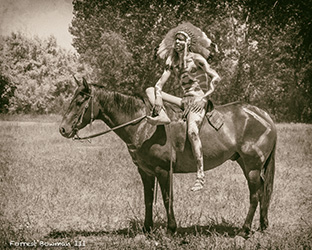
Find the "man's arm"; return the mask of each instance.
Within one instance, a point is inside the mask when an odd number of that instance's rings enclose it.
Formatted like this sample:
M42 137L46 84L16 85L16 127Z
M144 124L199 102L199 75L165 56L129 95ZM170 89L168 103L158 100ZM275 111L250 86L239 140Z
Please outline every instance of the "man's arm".
M195 60L200 67L209 75L212 79L209 84L209 90L204 94L203 98L205 98L212 94L215 89L215 83L219 82L221 79L217 72L211 68L205 59L200 55L196 55L196 60Z

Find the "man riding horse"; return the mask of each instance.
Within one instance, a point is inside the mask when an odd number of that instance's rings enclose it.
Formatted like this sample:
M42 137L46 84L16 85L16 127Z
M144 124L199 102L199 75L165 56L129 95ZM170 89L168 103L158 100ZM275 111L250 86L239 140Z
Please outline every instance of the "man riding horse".
M197 172L197 177L194 185L190 190L195 191L202 189L204 184L204 168L202 146L199 134L200 128L204 119L207 109L208 96L211 95L215 88L215 84L221 80L216 71L211 68L207 61L210 54L210 47L217 49L205 33L190 23L183 23L174 28L169 31L161 43L157 52L158 57L166 60L166 65L163 74L154 87L150 87L146 91L149 100L153 106L153 115L147 117L149 122L154 125L167 124L171 122L166 113L163 105L163 101L175 104L184 110L183 116L187 123L188 138L191 144L193 153L196 160ZM170 77L172 72L178 78L184 93L182 98L171 95L162 91L163 86ZM209 83L209 77L213 78Z

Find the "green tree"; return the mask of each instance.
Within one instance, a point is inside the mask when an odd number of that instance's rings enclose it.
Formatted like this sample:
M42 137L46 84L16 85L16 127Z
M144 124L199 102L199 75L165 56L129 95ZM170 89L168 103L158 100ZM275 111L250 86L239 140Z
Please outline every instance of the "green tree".
M195 1L183 1L177 4L172 1L127 1L125 0L116 2L112 1L73 1L74 7L74 17L70 31L74 37L74 46L83 59L94 67L93 78L97 83L106 85L114 89L118 86L119 90L134 93L142 93L146 87L153 86L162 72L163 62L154 59L155 50L163 38L167 31L182 21L181 20L194 22L208 32L210 28L207 24L211 23L213 19L213 13L223 11L214 3L204 3L200 4ZM108 43L104 46L99 43L105 34L115 34L117 38L114 43ZM120 57L124 52L127 63L124 64L120 63L113 69L109 69L111 62L116 62L116 55ZM167 84L165 87L168 91L179 92L177 84ZM99 61L96 57L100 57L100 63L94 63ZM114 52L109 54L106 50ZM107 82L107 78L112 79ZM121 38L124 42L120 43ZM103 77L106 73L107 77Z
M1 99L2 112L7 111L13 112L34 113L42 113L59 112L65 102L71 98L71 94L75 85L71 76L79 71L79 65L77 57L72 53L58 47L55 38L51 36L47 40L42 40L38 38L31 39L24 36L20 33L13 33L9 36L1 37L0 42L0 53Z
M312 122L312 114L311 110L312 102L311 79L312 41L311 37L312 27L312 2L300 0L296 1L280 1L276 0L266 1L254 1L250 0L245 2L246 9L248 9L252 17L251 28L251 36L255 38L259 43L259 52L257 67L259 74L256 75L256 83L262 90L258 102L268 104L271 110L276 116L278 120L289 121L299 121Z
M213 95L215 102L219 104L239 100L249 102L269 111L280 121L312 121L311 100L311 26L311 4L306 1L300 0L291 2L275 0L263 1L258 0L176 1L142 1L119 1L97 0L88 1L74 0L74 17L70 31L75 38L74 45L83 60L93 68L92 77L93 81L111 88L130 93L143 92L146 87L154 85L162 72L164 62L153 57L155 50L167 31L183 21L189 21L202 29L212 40L218 44L221 51L211 62L213 68L217 69L223 80ZM181 92L177 83L171 80L171 84L165 84L165 90L178 95Z

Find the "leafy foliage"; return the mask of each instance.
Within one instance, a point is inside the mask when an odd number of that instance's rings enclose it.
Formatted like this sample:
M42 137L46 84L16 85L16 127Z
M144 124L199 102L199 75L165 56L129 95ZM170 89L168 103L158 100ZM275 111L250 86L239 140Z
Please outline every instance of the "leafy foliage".
M0 43L0 51L1 55L0 63L1 89L1 106L2 112L9 111L13 112L34 113L45 113L58 112L62 106L71 96L74 84L73 85L72 75L79 71L77 57L73 54L62 49L57 46L56 39L52 36L43 41L38 38L31 39L24 36L20 33L12 33L11 36L1 38Z
M163 62L153 57L155 50L168 30L183 21L189 21L201 28L221 48L221 53L215 56L211 62L213 68L217 69L223 79L212 98L219 104L238 100L250 102L268 110L279 120L312 122L311 97L311 58L305 55L311 55L311 24L310 5L302 0L289 3L284 1L228 1L224 0L214 1L147 1L102 1L98 0L88 1L74 0L74 17L70 31L74 37L74 46L87 63L91 64L93 68L93 80L108 87L129 93L142 93L146 87L154 85L162 72ZM181 94L178 83L171 79L171 83L165 84L165 90L175 94ZM109 37L117 37L107 41ZM122 57L125 61L118 61Z
M284 1L274 0L263 1L259 0L174 1L170 0L133 1L125 0L116 1L106 0L73 0L74 16L69 30L74 37L73 44L80 56L58 48L54 37L44 40L27 38L20 34L0 38L0 93L1 97L0 112L28 112L43 113L58 112L64 104L70 99L74 85L72 78L73 73L78 77L85 76L92 82L103 85L108 88L130 94L143 94L146 88L155 85L163 70L164 62L155 57L155 51L168 30L184 21L188 21L199 27L218 45L220 52L210 60L210 64L220 75L222 79L212 96L215 103L220 104L236 101L248 102L267 110L279 121L312 122L312 42L311 0ZM182 95L179 83L172 77L163 89L175 95Z

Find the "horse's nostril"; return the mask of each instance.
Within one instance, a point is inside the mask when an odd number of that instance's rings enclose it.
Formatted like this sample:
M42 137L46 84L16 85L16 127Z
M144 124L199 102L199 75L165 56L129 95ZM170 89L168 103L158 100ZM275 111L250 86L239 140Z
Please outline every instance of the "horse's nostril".
M59 130L61 134L65 134L65 129L62 127L61 126Z

